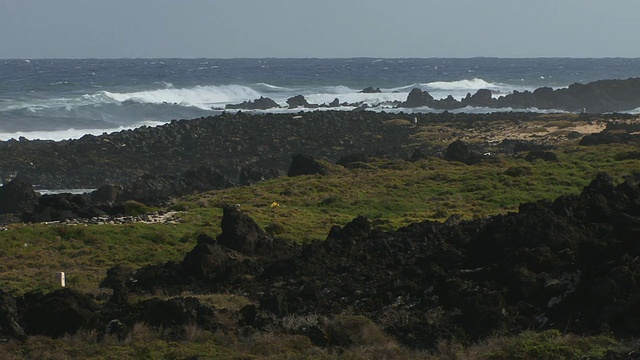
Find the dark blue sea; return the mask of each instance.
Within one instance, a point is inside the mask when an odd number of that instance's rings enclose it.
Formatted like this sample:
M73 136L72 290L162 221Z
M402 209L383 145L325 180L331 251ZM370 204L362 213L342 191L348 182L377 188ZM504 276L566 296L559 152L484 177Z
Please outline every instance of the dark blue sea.
M265 59L27 59L0 60L0 141L21 136L31 139L65 139L144 126L155 126L177 119L189 119L221 113L226 105L252 100L265 96L284 106L288 98L301 94L311 103L328 104L336 98L341 102L366 104L378 111L408 111L408 109L396 109L390 104L394 101L404 101L412 88L417 87L427 91L437 99L451 95L459 99L480 89L490 89L496 98L515 91L531 90L543 86L561 88L577 82L584 83L604 79L624 79L640 76L640 59L611 58L603 59L540 58L526 59L482 58L458 59L433 58L425 59L386 59L364 58L338 59ZM359 92L366 87L380 88L382 93L366 94ZM466 108L461 112L490 112L496 109ZM271 112L290 112L299 110L275 109ZM427 107L409 111L434 111ZM350 110L354 107L343 106L337 109ZM628 109L633 113L640 113L640 109Z

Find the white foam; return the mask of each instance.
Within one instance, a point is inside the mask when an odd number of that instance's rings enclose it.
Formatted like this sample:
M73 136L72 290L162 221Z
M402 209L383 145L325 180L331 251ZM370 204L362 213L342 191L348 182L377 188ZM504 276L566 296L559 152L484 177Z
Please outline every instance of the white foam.
M85 135L93 135L97 136L106 133L110 133L133 129L144 126L150 126L150 127L162 125L165 122L149 121L144 121L134 126L121 126L116 128L106 129L76 129L72 128L64 130L42 131L22 131L10 133L0 133L0 141L6 141L12 139L17 139L23 137L29 140L49 140L58 141L76 139L80 138Z
M466 90L477 90L481 89L498 90L506 88L511 86L505 84L488 82L482 79L478 78L468 79L448 82L442 81L430 82L422 85L430 89L439 90L451 90L455 91Z
M246 86L238 85L221 85L219 86L198 86L191 88L169 88L128 93L119 93L103 91L98 94L117 101L122 102L130 101L134 102L154 104L178 104L184 106L190 106L208 110L213 107L256 99L260 97L260 93Z
M262 89L266 91L279 92L281 91L286 92L296 91L296 89L292 88L283 87L266 83L258 83L254 85L259 89Z

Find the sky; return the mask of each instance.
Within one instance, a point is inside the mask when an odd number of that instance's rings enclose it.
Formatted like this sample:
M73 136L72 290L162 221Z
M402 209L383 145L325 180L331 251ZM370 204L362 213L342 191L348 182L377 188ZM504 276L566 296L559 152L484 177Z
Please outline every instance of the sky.
M640 0L318 0L0 0L0 58L200 58L278 57L282 58L411 57L640 57Z

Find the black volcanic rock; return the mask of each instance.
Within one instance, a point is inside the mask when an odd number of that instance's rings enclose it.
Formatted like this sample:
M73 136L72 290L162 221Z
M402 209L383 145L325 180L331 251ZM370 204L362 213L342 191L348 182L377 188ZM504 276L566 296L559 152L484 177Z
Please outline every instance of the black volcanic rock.
M635 136L625 133L620 133L604 130L604 131L597 133L590 134L585 136L579 141L579 145L586 146L593 146L602 144L621 143L627 143L639 137Z
M178 297L166 300L155 298L143 301L140 305L140 315L139 319L152 326L173 329L180 331L184 331L184 325L196 325L205 330L212 331L216 329L215 316L212 309L200 303L199 299L192 297Z
M326 241L285 248L271 247L260 253L236 251L211 238L203 236L182 263L182 267L168 266L142 269L135 273L137 290L149 291L150 285L169 294L187 290L234 292L246 294L254 304L237 314L243 326L277 326L287 314L333 316L337 314L360 315L380 321L386 331L410 347L432 348L443 338L482 339L498 331L517 332L528 329L558 329L579 334L593 333L605 328L616 336L633 337L640 335L640 327L635 320L640 314L640 291L636 285L640 276L640 266L633 261L640 253L636 240L640 233L640 178L630 176L621 185L615 185L611 177L601 173L579 195L563 196L552 202L544 201L522 204L517 212L494 216L486 219L448 221L444 223L426 221L388 232L378 230L364 217L358 217L343 227L333 227ZM262 238L262 232L252 220L229 208L223 221L223 237ZM156 300L152 304L154 308L167 310L167 319L156 318L156 323L170 326L195 318L170 315L175 312ZM322 344L334 331L320 322L315 332ZM196 264L206 272L184 271ZM403 321L394 321L392 315L403 314ZM234 248L244 246L242 241L232 241ZM187 307L186 314L196 314Z
M289 108L296 108L300 107L305 108L316 108L319 106L315 104L310 104L304 97L303 95L297 95L295 96L290 98L286 101L289 106Z
M493 107L496 101L493 99L491 91L487 89L480 89L473 95L468 94L467 96L461 103L462 106L485 107Z
M97 205L114 206L122 203L124 196L125 192L125 188L121 185L117 184L105 184L94 191L90 193L90 199L91 203Z
M383 92L379 88L368 87L360 91L360 93L379 93Z
M427 91L423 91L417 88L413 88L408 95L407 100L399 105L399 107L408 107L410 108L415 107L432 106L434 99Z
M18 311L15 299L10 295L1 290L0 291L0 342L6 341L8 339L26 340L26 335L19 323Z
M37 222L60 221L82 218L88 218L106 215L103 211L96 207L92 207L89 203L89 197L85 194L80 194L62 193L60 194L51 194L43 195L38 198L38 204L31 211L23 213L22 217L24 222Z
M264 110L274 108L279 108L280 106L273 100L267 97L259 97L261 98L251 101L246 101L242 103L238 104L229 104L224 107L227 109L244 109L253 110L257 109Z
M174 197L182 196L197 192L201 192L209 190L228 188L236 185L227 179L227 177L217 170L207 166L201 166L196 169L189 170L180 176L146 174L138 178L131 186L125 187L121 196L117 197L117 203L123 203L127 201L132 200L149 205L159 205Z
M0 187L0 214L4 214L21 213L27 211L31 211L35 206L38 198L38 194L33 189L32 185L20 180L16 178Z
M291 177L305 175L311 175L318 174L325 175L329 173L329 171L327 167L321 163L313 156L300 154L295 154L292 159L287 176Z
M265 249L271 244L272 240L250 217L235 208L226 207L223 209L222 232L217 238L218 244L237 251L250 254Z
M517 91L496 99L491 99L487 89L482 89L474 95L459 101L451 97L441 100L435 100L427 93L416 88L410 92L405 102L401 103L398 107L414 107L427 106L437 109L446 110L457 109L467 106L485 106L495 108L504 108L525 109L530 108L563 110L567 111L596 113L620 111L627 111L640 107L640 78L632 78L624 80L602 80L584 84L575 83L566 88L554 89L547 87L538 88L532 92L528 91L521 92Z
M445 159L453 161L458 161L470 165L477 163L482 159L482 155L479 151L475 150L468 144L460 140L458 140L448 145L445 155Z
M30 335L45 335L53 337L60 337L66 334L74 334L83 329L89 329L94 328L98 324L98 320L97 306L93 300L87 296L71 289L60 289L47 294L43 294L39 292L26 293L22 298L18 299L20 318L26 333Z

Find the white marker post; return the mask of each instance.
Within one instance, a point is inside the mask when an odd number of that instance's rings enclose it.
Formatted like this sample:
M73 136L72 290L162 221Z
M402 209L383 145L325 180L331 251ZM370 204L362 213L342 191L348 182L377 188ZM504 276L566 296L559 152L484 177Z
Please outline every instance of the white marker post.
M60 272L56 273L56 284L58 284L62 287L64 287L66 286L65 279L65 273L63 272Z

